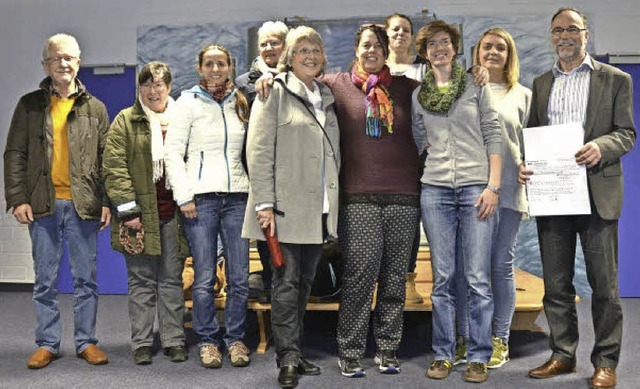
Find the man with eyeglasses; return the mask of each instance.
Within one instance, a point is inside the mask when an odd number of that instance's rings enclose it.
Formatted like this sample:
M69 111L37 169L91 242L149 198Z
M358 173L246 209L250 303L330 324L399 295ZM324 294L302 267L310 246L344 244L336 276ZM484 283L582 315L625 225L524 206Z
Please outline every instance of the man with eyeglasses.
M587 20L584 14L573 8L562 8L553 15L551 22L551 40L558 59L552 70L535 79L528 127L580 122L584 128L585 145L575 153L576 164L586 165L592 211L589 215L537 217L537 225L545 286L544 307L550 330L551 359L528 373L530 377L542 379L575 371L578 330L573 281L576 244L576 235L580 236L589 282L592 289L592 312L595 335L595 343L591 355L591 361L595 368L590 385L596 388L610 388L616 385L616 369L619 359L622 334L622 311L619 298L618 279L618 220L622 209L623 182L620 158L633 148L636 136L632 108L632 83L629 75L613 67L596 61L585 52L589 34ZM525 183L534 172L520 165L519 183Z
M33 297L37 321L35 335L38 348L27 361L27 367L33 369L43 368L56 358L59 352L61 337L61 322L57 296L58 271L65 239L74 281L74 326L75 350L78 357L93 365L106 364L109 358L96 345L95 327L98 297L96 278L97 233L111 222L108 202L100 177L101 160L109 123L108 115L104 104L88 93L82 83L76 78L80 63L80 49L75 38L65 34L56 34L48 39L44 47L42 65L47 77L40 84L40 89L23 96L16 107L10 127L4 155L4 181L7 207L19 223L27 225L31 236L35 278Z

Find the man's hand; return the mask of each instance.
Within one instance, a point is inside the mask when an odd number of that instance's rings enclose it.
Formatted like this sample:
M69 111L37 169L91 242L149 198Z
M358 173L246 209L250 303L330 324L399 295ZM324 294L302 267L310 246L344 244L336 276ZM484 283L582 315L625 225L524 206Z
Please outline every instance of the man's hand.
M12 213L18 222L22 224L31 224L34 220L31 206L27 203L15 207Z
M522 162L519 166L518 182L521 184L525 184L530 178L534 171L526 169L524 162Z
M143 225L141 222L140 216L135 218L131 219L124 222L125 227L126 227L131 230L138 231L142 229Z
M265 72L255 83L255 88L256 92L261 100L265 100L268 97L274 81L273 82L274 76L269 72Z
M587 168L591 168L597 165L600 161L602 157L601 153L600 148L596 142L592 141L587 143L575 154L576 162L579 165L587 165Z
M108 207L104 207L103 205L102 209L101 220L101 224L99 229L100 231L104 229L108 226L109 226L111 219L111 215L110 208Z
M275 218L273 208L267 208L256 212L256 217L259 224L261 228L265 228L270 227L271 235L272 237L275 236L276 232Z
M479 65L474 65L471 70L472 74L474 77L474 84L477 86L482 86L486 85L489 81L490 78L488 69Z
M179 207L184 216L188 219L192 219L197 217L197 213L196 206L194 201L192 201L188 203Z

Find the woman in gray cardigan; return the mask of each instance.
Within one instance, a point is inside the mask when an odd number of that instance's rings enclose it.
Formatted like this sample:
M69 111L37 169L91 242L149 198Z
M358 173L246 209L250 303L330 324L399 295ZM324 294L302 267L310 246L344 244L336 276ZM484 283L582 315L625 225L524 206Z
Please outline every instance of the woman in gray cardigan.
M519 73L519 63L515 43L510 34L502 28L491 28L482 34L475 46L473 57L474 65L481 65L489 70L490 78L490 87L503 125L502 172L497 231L493 242L491 258L491 281L494 304L492 327L492 340L493 352L488 365L489 369L502 367L509 359L509 330L515 309L516 291L514 269L514 254L517 234L521 220L527 216L528 208L524 186L517 183L518 167L522 160L521 149L522 129L527 123L531 99L531 90L518 83ZM459 357L464 357L465 344L464 339L468 338L468 311L466 294L460 294L456 300L459 337L456 352L456 362ZM458 287L466 288L463 277Z
M490 281L491 262L490 257L500 188L502 135L500 122L488 87L474 86L472 80L467 78L463 68L455 61L460 35L456 28L442 21L433 21L419 31L417 41L418 51L430 61L422 85L413 92L413 132L419 152L427 152L422 179L421 205L422 219L430 245L434 281L431 297L433 308L433 329L432 342L435 358L427 372L428 378L445 379L452 368L456 343L455 322L455 294L456 250L462 250L463 268L469 296L469 330L468 365L465 381L482 382L487 378L487 366L492 352L491 337L491 323L493 304Z
M300 335L306 306L325 238L336 237L338 204L338 174L340 166L339 135L336 116L333 107L334 99L328 88L314 79L323 72L326 62L322 39L316 31L308 27L302 26L290 31L278 67L284 72L277 76L271 93L265 100L255 99L250 117L247 150L250 184L250 190L242 236L247 238L265 240L262 228L270 228L278 237L284 258L284 266L272 269L272 330L279 367L278 383L285 388L297 387L298 375L320 375L320 369L303 358L300 349Z

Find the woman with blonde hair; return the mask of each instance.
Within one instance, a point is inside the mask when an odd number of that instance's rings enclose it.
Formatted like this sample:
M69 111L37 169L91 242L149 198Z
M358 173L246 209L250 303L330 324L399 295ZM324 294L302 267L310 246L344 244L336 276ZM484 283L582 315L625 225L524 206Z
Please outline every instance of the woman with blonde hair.
M519 75L519 63L515 43L511 35L502 28L490 28L481 35L473 50L473 63L488 69L490 77L489 83L497 110L502 123L503 142L501 183L497 230L494 240L491 255L491 282L494 304L492 327L492 341L493 351L487 368L497 368L503 366L509 359L509 330L515 309L516 292L514 270L514 257L517 234L521 220L527 217L528 208L524 186L517 183L518 167L522 160L521 149L522 130L528 121L531 91L518 83ZM461 337L459 344L468 338L468 311L466 294L461 294L457 301L458 332ZM457 351L456 357L462 357L465 353ZM459 278L459 283L465 283Z

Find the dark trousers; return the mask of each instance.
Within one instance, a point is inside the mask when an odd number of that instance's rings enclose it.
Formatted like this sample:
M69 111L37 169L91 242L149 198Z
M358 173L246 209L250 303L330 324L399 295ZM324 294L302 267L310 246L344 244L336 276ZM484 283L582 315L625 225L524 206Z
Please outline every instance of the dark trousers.
M297 366L301 353L300 345L303 331L303 320L309 296L319 261L322 255L323 244L293 244L281 243L281 248L285 263L281 268L272 268L272 288L271 317L272 333L276 349L276 357L281 366Z
M271 256L266 241L257 240L257 250L259 254L260 261L263 269L262 271L263 291L270 291L271 289L272 272L271 267Z
M619 360L622 335L622 313L619 296L618 279L618 220L604 220L596 214L590 215L537 217L537 225L545 285L544 308L550 329L550 347L553 353L552 357L565 362L574 362L579 337L575 301L576 292L573 285L576 243L576 235L579 235L584 255L588 280L593 291L592 297L592 312L595 335L595 343L591 355L591 361L594 366L615 368Z

